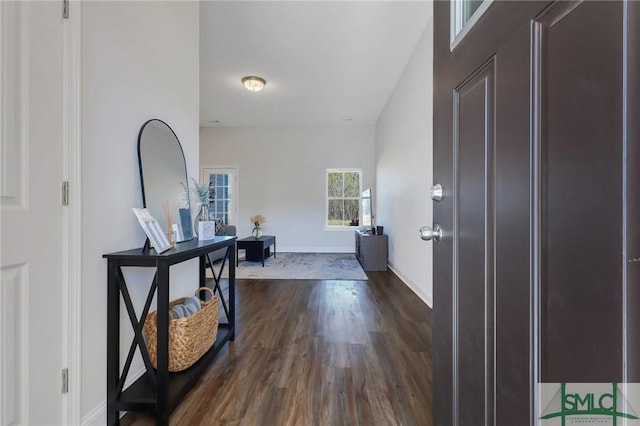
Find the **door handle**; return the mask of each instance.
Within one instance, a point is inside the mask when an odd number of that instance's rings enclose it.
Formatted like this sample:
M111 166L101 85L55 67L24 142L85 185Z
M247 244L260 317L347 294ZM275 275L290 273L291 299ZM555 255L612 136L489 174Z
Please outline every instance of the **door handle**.
M423 226L420 230L420 235L421 239L425 241L433 240L438 243L442 235L442 229L439 224L435 224L432 228L428 226Z

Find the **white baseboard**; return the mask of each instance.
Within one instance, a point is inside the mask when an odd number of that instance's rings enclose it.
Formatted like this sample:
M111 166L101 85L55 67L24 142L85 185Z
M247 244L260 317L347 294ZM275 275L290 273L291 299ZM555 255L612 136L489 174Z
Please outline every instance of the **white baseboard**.
M104 400L96 407L81 419L81 425L102 425L106 424L106 400Z
M92 425L102 425L106 424L107 414L106 412L107 408L106 400L103 400L92 410L84 416L81 420L81 425L85 426ZM129 386L144 374L146 370L143 368L131 375L130 374L127 380L124 387L125 389ZM125 412L120 412L120 418L127 414Z
M416 285L410 280L396 269L390 264L388 266L398 278L402 281L421 299L431 308L433 308L433 303L430 297Z

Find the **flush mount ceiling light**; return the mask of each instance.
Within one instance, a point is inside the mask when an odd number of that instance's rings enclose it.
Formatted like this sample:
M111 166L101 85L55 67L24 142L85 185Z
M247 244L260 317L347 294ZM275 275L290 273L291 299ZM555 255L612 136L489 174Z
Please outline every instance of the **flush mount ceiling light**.
M266 83L265 79L255 76L248 76L241 79L243 84L247 90L255 92L259 91L263 89Z

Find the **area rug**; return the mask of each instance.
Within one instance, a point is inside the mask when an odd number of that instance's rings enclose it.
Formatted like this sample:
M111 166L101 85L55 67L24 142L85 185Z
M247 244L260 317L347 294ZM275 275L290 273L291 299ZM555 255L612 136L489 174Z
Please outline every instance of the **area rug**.
M342 253L282 253L278 252L275 258L272 256L266 259L264 269L261 262L251 262L242 260L242 255L236 271L236 278L241 279L304 279L327 280L367 280L367 276L362 269L354 254ZM223 277L227 277L228 267L223 272Z

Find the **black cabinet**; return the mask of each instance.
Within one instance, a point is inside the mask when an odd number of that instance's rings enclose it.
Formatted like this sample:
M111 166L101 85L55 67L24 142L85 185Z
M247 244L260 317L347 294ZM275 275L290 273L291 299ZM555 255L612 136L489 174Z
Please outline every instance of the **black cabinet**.
M362 267L366 271L387 271L388 244L388 236L385 234L381 235L371 234L360 231L355 231L355 250L356 256Z
M107 376L107 425L119 424L119 411L148 411L156 416L158 425L167 425L170 414L197 381L215 356L228 341L232 341L235 336L235 243L236 237L217 237L212 240L201 241L193 240L180 243L166 252L158 254L152 249L136 249L103 255L108 261ZM199 283L194 283L194 291L206 283L207 254L226 247L227 253L220 268L229 267L228 304L219 286L221 272L214 272L214 292L219 296L227 318L227 323L220 321L217 338L212 347L191 368L173 374L168 371L169 273L170 266L199 257ZM138 316L134 309L122 271L122 267L143 267L154 268L155 272L142 313ZM142 329L155 293L157 293L157 338L157 370L152 367L143 336ZM120 315L121 297L135 334L125 361L121 366L120 353ZM124 385L128 375L136 348L140 349L147 372L125 389Z

